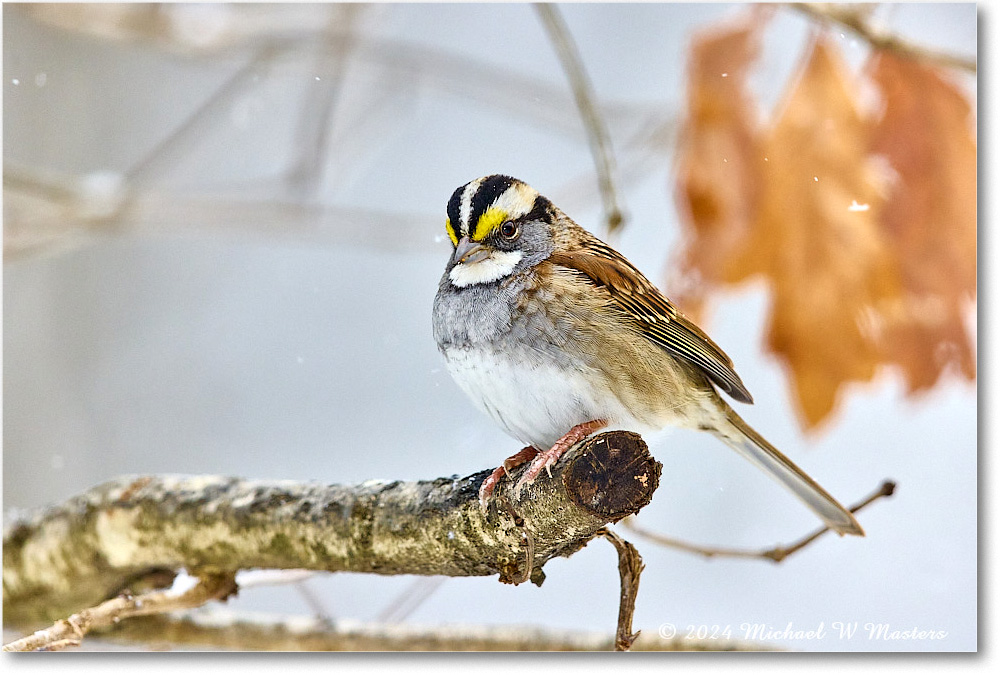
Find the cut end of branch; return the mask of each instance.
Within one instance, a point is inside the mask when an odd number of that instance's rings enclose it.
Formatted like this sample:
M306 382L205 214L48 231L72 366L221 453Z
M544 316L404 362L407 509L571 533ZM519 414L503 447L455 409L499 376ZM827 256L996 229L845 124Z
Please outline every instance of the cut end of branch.
M616 522L627 516L635 513L648 504L658 485L662 465L652 458L645 443L637 433L620 431L610 431L590 437L563 473L563 483L572 501L581 507L611 522Z

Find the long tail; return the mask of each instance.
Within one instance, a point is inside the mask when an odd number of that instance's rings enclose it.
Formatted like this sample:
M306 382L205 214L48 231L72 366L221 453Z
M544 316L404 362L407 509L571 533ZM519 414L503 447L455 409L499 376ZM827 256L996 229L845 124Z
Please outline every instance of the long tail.
M744 457L759 467L789 490L819 516L830 528L839 533L864 536L864 531L851 512L846 509L809 476L747 424L735 411L723 402L727 423L720 424L721 428L712 430L714 434Z

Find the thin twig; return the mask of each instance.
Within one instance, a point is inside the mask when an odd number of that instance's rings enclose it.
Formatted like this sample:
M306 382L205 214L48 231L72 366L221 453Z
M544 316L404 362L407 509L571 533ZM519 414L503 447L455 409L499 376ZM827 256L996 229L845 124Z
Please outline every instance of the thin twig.
M709 557L745 558L754 559L768 559L778 563L808 545L825 533L829 531L829 527L822 527L792 544L765 550L707 547L686 542L649 531L636 524L634 517L628 517L621 523L625 528L661 545ZM880 498L891 496L897 484L887 480L873 493L849 509L854 514Z
M606 217L609 236L615 234L623 222L623 216L619 206L613 177L616 171L614 159L605 125L595 103L596 97L573 39L556 5L548 3L535 3L535 7L554 45L571 87L586 130L596 169Z
M790 3L790 7L813 18L836 23L847 28L877 49L888 51L929 62L941 66L963 70L973 73L977 72L977 59L938 51L912 43L894 34L874 28L869 22L871 5L828 3Z
M621 586L619 612L615 643L615 651L629 651L640 632L632 633L632 625L641 572L644 567L641 557L633 545L626 541L610 530L605 528L598 533L609 540L616 548L619 558L619 569Z
M137 596L126 592L112 599L58 621L50 627L4 645L2 652L54 651L73 646L78 646L88 632L109 627L131 617L145 616L199 607L213 600L223 599L235 593L236 587L233 574L223 573L200 575L194 585L182 591L171 589L148 592Z

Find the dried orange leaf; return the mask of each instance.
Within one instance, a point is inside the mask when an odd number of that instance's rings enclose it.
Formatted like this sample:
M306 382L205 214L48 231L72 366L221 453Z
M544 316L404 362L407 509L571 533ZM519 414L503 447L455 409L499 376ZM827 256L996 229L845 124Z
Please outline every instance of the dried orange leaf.
M787 365L802 425L811 429L830 416L846 383L870 380L882 364L896 364L903 369L911 392L932 387L950 366L975 379L974 346L964 323L976 294L976 147L973 110L965 96L932 67L896 56L876 53L867 71L884 98L878 116L862 110L858 103L859 81L850 75L834 47L823 38L815 39L770 129L761 129L745 79L759 47L759 25L751 19L736 27L700 36L692 46L688 113L679 150L677 196L688 234L680 268L686 281L701 285L696 292L681 293L681 302L699 307L710 287L761 275L770 282L773 300L766 346Z
M761 157L756 104L746 87L748 71L758 55L764 19L760 12L753 12L735 25L702 33L692 43L688 74L688 114L679 137L677 171L677 200L687 227L688 242L679 265L680 278L688 282L673 298L688 310L698 302L707 285L736 281L731 271L731 261L741 255L748 232L754 220L760 185L758 169Z
M840 387L846 382L870 380L881 357L871 338L871 318L880 301L898 296L899 282L891 252L877 225L884 206L877 174L869 160L872 128L855 100L856 88L837 52L822 39L816 41L798 78L786 98L779 117L765 143L760 206L739 274L765 273L772 281L773 301L767 340L769 349L783 357L790 370L799 410L806 426L813 427L832 412Z
M870 62L869 71L884 97L884 108L872 139L871 151L885 157L897 176L879 222L897 254L905 291L902 297L881 309L881 338L886 360L902 366L911 392L931 387L950 364L970 380L976 378L973 349L963 321L976 290L977 210L977 154L972 107L963 94L931 65L881 52Z

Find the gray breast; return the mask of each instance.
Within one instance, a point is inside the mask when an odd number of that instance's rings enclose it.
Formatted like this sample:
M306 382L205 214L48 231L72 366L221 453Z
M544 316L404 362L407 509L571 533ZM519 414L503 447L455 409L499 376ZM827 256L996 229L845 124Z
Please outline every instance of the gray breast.
M586 325L574 324L571 318L571 299L554 297L550 291L537 287L532 273L513 275L498 282L458 288L450 284L446 274L442 279L433 307L433 329L439 350L446 354L451 350L473 348L506 353L512 358L588 370L592 367L593 352L580 348L590 343Z
M433 306L433 329L435 339L440 350L456 347L460 348L490 344L499 344L510 331L512 313L517 303L517 295L523 284L510 279L487 284L477 284L461 288L453 286L448 279L447 270L441 281Z

